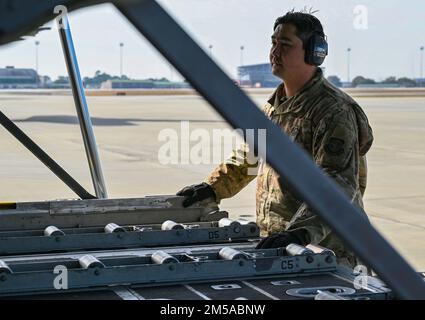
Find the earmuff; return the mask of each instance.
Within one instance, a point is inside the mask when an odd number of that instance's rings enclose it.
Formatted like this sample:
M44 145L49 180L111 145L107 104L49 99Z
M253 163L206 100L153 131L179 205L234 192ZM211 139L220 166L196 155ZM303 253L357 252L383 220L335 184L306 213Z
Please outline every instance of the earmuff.
M305 57L305 62L310 65L319 66L323 63L325 59L328 54L328 44L324 36L316 32L309 39L306 46L305 51L306 52Z

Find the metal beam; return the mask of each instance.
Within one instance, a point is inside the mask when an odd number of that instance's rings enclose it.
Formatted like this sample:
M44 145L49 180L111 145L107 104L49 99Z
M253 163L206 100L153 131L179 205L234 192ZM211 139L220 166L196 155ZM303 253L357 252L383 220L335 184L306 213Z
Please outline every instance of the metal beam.
M2 206L0 214L0 231L35 230L43 229L52 225L62 229L78 226L82 228L91 227L103 227L107 224L112 222L123 225L158 224L170 219L180 223L216 221L228 217L227 211L219 211L217 206L210 203L200 203L185 209L182 204L184 197L172 195L150 196L140 198L122 199L67 200L59 201L19 202L13 205Z
M357 255L371 267L387 284L391 286L400 298L411 299L425 299L425 283L413 269L397 252L372 226L359 210L352 205L349 200L330 178L326 177L310 158L283 133L280 128L271 122L256 106L186 33L155 0L126 1L115 5L127 18L224 118L235 128L245 129L267 129L267 161L285 180L294 192L300 195ZM257 150L258 144L255 137L247 142Z
M0 111L0 122L9 133L10 133L19 141L35 156L60 179L73 191L82 199L94 199L96 198L87 191L74 179L58 164L45 152L29 137L7 117L4 113Z
M65 14L57 18L57 23L61 42L67 68L75 105L78 117L85 148L86 154L94 188L97 197L101 199L107 198L107 192L103 175L95 137L86 99L77 59L68 20L66 14Z
M64 6L68 9L68 13L79 8L106 2L113 2L114 0L107 1L103 0L46 0L42 1L38 0L22 0L16 1L4 0L0 0L0 45L2 45L17 40L21 37L33 32L34 30L55 17L54 12L54 8L59 5Z

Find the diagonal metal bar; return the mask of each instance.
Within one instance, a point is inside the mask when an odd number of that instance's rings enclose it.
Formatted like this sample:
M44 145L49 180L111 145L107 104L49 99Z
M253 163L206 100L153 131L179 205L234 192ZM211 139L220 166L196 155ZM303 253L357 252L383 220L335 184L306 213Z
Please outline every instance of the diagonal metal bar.
M56 19L58 27L60 39L63 51L72 91L74 102L78 117L79 125L83 140L87 159L96 196L101 199L108 198L107 192L99 155L95 136L92 123L81 77L77 58L74 46L69 22L66 14Z
M305 153L288 139L277 126L272 123L256 106L225 74L168 14L155 0L142 0L125 2L115 5L127 18L173 65L192 85L232 126L243 130L263 128L267 130L267 161L281 175L294 191L300 195L360 258L376 271L383 281L390 285L398 296L405 299L425 299L425 283L413 269L381 235L376 231L358 209L351 205L347 197L336 186L330 178L326 177ZM248 143L257 149L257 141L254 136Z
M82 199L94 199L96 198L87 191L44 151L30 138L18 127L2 112L0 110L0 122L9 133L10 133L28 149L35 156L44 164L73 191Z

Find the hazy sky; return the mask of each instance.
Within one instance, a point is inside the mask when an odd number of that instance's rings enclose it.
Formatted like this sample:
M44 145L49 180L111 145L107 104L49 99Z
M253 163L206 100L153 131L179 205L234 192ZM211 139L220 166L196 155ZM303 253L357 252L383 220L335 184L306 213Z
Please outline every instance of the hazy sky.
M171 13L207 52L209 44L213 45L212 56L230 76L236 77L236 68L240 62L240 46L244 45L243 64L253 64L267 62L273 23L276 18L292 8L301 9L306 5L320 11L316 14L323 23L328 39L330 53L324 65L327 75L336 74L345 80L347 76L347 47L351 47L351 76L362 75L380 80L393 75L397 76L418 77L420 73L420 46L425 44L425 0L366 0L362 1L344 0L312 0L308 1L260 0L160 0L159 2ZM176 73L171 72L169 65L143 37L139 35L120 13L112 6L107 4L73 12L70 16L70 21L82 76L93 75L97 69L112 74L119 74L119 42L124 42L124 73L134 78L163 77L178 79ZM39 73L55 78L59 75L65 75L66 71L56 29L40 33L34 38L0 47L0 68L7 65L35 68L35 40L40 41L39 52Z

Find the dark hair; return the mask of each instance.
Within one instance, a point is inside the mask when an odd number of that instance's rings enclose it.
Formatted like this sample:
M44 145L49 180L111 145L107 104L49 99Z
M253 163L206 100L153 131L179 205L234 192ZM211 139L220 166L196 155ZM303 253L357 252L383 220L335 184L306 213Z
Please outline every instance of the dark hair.
M297 37L303 41L303 46L305 49L308 39L315 33L324 37L325 37L322 25L318 18L311 14L302 12L289 11L283 16L277 18L274 25L274 30L281 24L293 24L296 28L296 33Z

